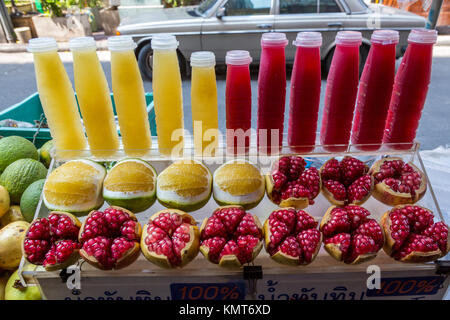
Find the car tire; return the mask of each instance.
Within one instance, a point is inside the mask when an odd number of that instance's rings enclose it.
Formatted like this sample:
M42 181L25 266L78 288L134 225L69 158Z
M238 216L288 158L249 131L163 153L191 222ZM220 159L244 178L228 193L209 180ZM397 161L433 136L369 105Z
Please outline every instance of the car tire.
M151 43L147 43L149 44L144 45L139 52L138 57L138 65L141 72L143 78L148 80L151 81L152 79L152 65L153 51L151 47Z
M370 48L370 46L366 44L362 44L360 48L360 54L359 59L360 63L359 70L359 75L361 76L367 59Z
M152 80L152 69L153 51L151 47L151 43L147 43L149 44L144 45L139 52L138 57L138 65L140 70L143 77L144 78L150 81ZM187 68L186 61L182 54L178 50L177 53L179 62L180 72L182 77L186 76L186 72Z
M361 76L367 57L369 52L370 46L366 45L367 44L363 44L360 46L360 50L359 63L360 61L359 68L359 75ZM331 65L332 60L335 49L334 47L333 47L328 54L324 61L324 72L325 76L327 76L329 72Z

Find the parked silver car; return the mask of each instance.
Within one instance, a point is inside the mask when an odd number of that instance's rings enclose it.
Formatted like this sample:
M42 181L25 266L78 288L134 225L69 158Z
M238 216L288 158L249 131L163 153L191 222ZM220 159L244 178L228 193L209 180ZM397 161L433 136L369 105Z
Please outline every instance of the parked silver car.
M258 63L260 55L260 39L262 33L273 31L286 33L291 44L299 31L321 31L323 38L321 53L325 70L328 70L335 45L335 36L338 30L357 30L363 32L363 44L360 51L362 65L369 50L371 32L377 28L397 29L400 33L400 42L397 48L397 56L401 57L407 44L407 35L411 29L425 27L425 19L417 15L390 7L379 5L367 5L361 0L206 0L197 6L166 9L155 9L150 12L124 20L118 28L118 34L132 35L137 44L136 53L141 71L145 77L151 79L152 69L152 52L150 42L154 33L171 33L176 35L180 43L178 52L182 74L188 70L188 61L193 51L206 50L215 52L217 63L223 63L228 50L241 49L250 51L254 63ZM286 49L287 63L293 63L295 47L289 44Z

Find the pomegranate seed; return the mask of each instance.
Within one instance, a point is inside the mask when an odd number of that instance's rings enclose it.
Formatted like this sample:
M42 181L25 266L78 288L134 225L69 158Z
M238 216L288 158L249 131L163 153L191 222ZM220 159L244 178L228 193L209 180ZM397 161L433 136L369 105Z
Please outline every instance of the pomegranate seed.
M140 227L134 217L130 216L128 212L115 207L109 207L103 212L99 211L95 211L89 214L81 232L81 243L83 249L87 255L95 258L98 262L100 268L108 270L118 267L118 261L122 259L135 245L140 239ZM129 259L128 263L134 262L134 259Z
M214 263L219 263L224 256L234 256L239 263L243 264L251 262L254 258L254 252L255 248L259 247L262 237L262 230L258 226L253 215L247 213L240 207L230 207L220 208L208 219L206 224L201 233L201 246L208 249L208 253L207 258ZM286 229L285 225L281 226Z
M303 210L296 211L293 209L280 209L272 212L268 219L268 229L270 242L266 246L268 253L273 257L275 256L278 262L292 264L284 259L274 255L278 252L281 252L297 261L298 264L307 264L311 263L315 256L315 254L321 244L321 233L317 228L318 224L313 217Z
M65 214L59 213L52 213L46 218L39 218L32 222L24 241L24 253L27 260L36 265L44 265L44 267L54 266L58 264L62 264L71 256L74 251L80 247L77 241L79 230L77 218L72 218Z
M362 255L368 255L368 258L376 256L377 252L383 247L384 241L384 237L382 229L376 220L367 218L370 216L370 212L364 208L356 205L351 205L341 208L336 207L332 209L329 216L323 218L328 220L322 223L321 227L324 235L324 244L334 244L338 247L329 251L336 259L344 261L346 263L353 263Z
M302 157L296 156L289 157L281 157L274 165L271 174L271 180L273 183L273 189L269 197L274 203L279 204L282 200L307 198L310 204L312 204L314 199L320 192L320 176L318 170L314 167L305 170L306 162Z

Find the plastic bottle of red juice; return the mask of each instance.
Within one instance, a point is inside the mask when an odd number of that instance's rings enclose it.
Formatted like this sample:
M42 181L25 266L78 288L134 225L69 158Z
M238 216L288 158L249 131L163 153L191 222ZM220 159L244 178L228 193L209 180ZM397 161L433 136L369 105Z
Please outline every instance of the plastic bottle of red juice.
M399 35L398 31L390 30L375 30L372 35L371 40L371 47L364 68L359 84L359 88L357 100L357 105L353 122L352 136L351 140L353 144L358 144L357 148L364 150L375 150L379 149L381 144L394 81L395 73L396 45L399 41Z
M227 134L226 139L228 152L237 154L246 153L250 144L250 131L248 131L251 127L251 87L249 65L252 60L248 51L238 50L227 51L226 58L227 69L226 84L226 122Z
M297 48L291 79L290 104L288 134L288 143L292 150L296 152L309 152L313 150L315 142L320 98L321 78L321 71L320 48L322 44L322 37L320 32L300 32L293 43Z
M338 31L335 41L336 46L327 80L324 107L320 137L321 144L326 145L324 148L329 151L346 151L350 136L356 97L357 95L359 71L359 47L362 41L362 36L360 32L354 31Z
M266 153L278 152L282 146L286 88L285 46L289 43L284 33L278 33L272 32L263 34L261 40L261 45L262 49L260 61L258 84L258 113L257 124L258 146L261 152Z
M437 39L437 30L413 29L409 35L408 40L409 44L396 75L383 139L383 143L394 143L393 147L397 149L410 149L415 137L427 93L431 75L432 53L433 46Z

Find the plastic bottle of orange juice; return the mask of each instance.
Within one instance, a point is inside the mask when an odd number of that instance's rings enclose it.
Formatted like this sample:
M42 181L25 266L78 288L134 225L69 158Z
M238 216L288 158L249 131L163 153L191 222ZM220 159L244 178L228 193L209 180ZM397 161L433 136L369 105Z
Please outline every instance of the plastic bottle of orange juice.
M54 38L36 38L29 40L28 51L33 53L34 64L36 77L37 87L40 99L55 146L57 154L60 158L69 158L80 155L80 150L85 150L87 145L72 85L57 52L57 44Z
M108 47L111 52L111 68L112 86L119 123L122 140L126 154L132 156L142 156L148 153L151 146L151 136L146 107L145 93L141 76L139 70L134 52L136 45L132 38L128 36L113 36L108 39Z
M218 112L217 89L215 71L215 56L213 52L205 51L199 51L192 53L190 61L192 68L191 91L191 102L194 138L194 150L196 155L211 156L215 155L218 144Z
M73 55L74 73L75 87L79 104L83 119L91 152L96 156L101 157L107 157L114 154L119 149L119 142L114 117L108 84L96 52L96 45L93 37L78 37L70 40L69 45Z
M164 34L158 34L153 37L151 43L153 51L153 68L152 81L155 110L159 150L162 155L169 156L180 156L184 147L183 120L183 108L181 78L177 53L178 42L174 35Z

